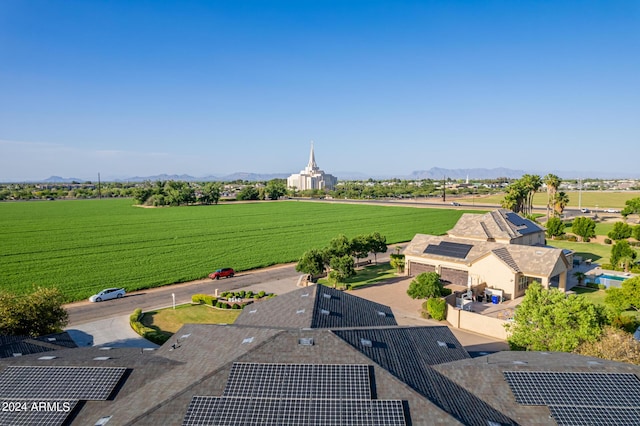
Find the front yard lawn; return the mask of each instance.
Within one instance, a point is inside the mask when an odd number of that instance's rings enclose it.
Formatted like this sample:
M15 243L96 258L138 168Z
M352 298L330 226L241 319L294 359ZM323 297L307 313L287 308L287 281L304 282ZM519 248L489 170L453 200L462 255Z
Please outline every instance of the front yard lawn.
M145 312L141 321L144 325L167 334L172 334L178 331L182 325L189 323L216 324L230 324L234 322L243 310L217 309L204 305L196 305L186 304L175 307L177 309L168 308L155 311Z
M396 277L396 269L391 267L389 263L387 262L369 266L357 271L355 276L348 279L342 284L345 286L349 286L353 289L363 286L374 284L391 279ZM328 286L333 286L327 278L320 278L317 283Z

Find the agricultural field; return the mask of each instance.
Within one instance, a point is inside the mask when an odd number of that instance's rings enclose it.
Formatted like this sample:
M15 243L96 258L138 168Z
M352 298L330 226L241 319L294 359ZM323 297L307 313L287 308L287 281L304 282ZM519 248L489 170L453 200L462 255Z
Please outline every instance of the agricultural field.
M640 192L636 191L582 191L580 207L587 208L593 211L597 210L601 213L603 209L611 208L620 210L625 207L625 201L635 198L640 197ZM488 196L477 196L472 199L471 197L462 198L455 200L461 202L466 205L470 203L481 204L494 204L499 205L504 198L504 194L497 194ZM535 193L533 201L534 206L545 208L547 203L547 194L545 190ZM569 198L568 208L578 208L580 196L578 191L565 191Z
M300 202L296 201L159 208L150 209L133 206L131 199L105 199L97 200L18 202L0 203L0 289L21 294L30 292L33 286L58 287L69 301L83 299L106 287L123 287L130 291L203 278L218 267L232 267L240 271L295 261L308 249L325 247L332 238L342 233L349 237L377 231L386 236L388 243L408 241L417 233L442 234L451 229L464 211L458 210Z

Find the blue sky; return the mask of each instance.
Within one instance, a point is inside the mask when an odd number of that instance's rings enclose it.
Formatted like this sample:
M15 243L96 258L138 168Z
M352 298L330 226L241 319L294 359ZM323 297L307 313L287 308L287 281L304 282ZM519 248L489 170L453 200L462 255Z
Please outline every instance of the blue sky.
M99 171L104 179L158 174L223 175L238 171L262 173L297 172L307 164L310 141L314 140L317 163L328 173L359 172L371 175L402 175L431 168L510 168L542 171L577 170L588 176L603 171L637 173L640 148L640 3L636 1L237 1L0 1L0 181L39 179L54 175L94 180Z

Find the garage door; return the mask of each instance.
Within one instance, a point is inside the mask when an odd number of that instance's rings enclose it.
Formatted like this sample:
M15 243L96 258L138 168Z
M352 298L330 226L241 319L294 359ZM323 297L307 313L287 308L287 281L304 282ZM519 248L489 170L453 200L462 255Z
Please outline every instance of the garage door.
M409 275L411 276L415 276L421 273L426 272L434 272L435 270L435 266L433 265L422 264L420 263L409 262Z
M440 272L441 280L448 283L460 285L467 286L468 282L468 271L464 271L455 269L447 268L442 267Z

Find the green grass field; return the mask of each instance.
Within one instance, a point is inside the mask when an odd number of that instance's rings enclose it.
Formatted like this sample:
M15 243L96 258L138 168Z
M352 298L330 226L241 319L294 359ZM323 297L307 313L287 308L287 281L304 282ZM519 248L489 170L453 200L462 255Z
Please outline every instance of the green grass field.
M356 270L356 276L346 279L343 284L344 286L348 285L353 289L389 280L396 277L396 269L390 266L389 262L385 262L377 265L372 265ZM329 286L333 285L328 278L320 278L317 283Z
M614 208L620 210L625 207L625 202L630 199L640 197L640 192L636 191L582 191L581 201L580 206L593 210L597 210L601 213L603 209ZM504 194L497 194L484 197L475 197L473 200L469 197L459 199L466 205L472 202L476 204L482 204L486 203L499 205L504 198ZM534 206L544 207L547 203L547 196L546 191L535 193L533 202ZM565 191L569 197L569 202L568 207L573 208L578 208L580 196L578 191Z
M0 289L22 294L31 291L33 285L59 287L69 301L82 299L106 287L124 287L129 291L202 278L218 267L232 267L240 271L295 261L308 249L325 247L332 238L342 233L350 237L364 233L379 232L387 237L388 243L408 241L417 233L442 234L451 229L464 211L457 210L299 202L295 201L145 209L133 206L131 199L108 199L104 200L85 200L0 203Z

